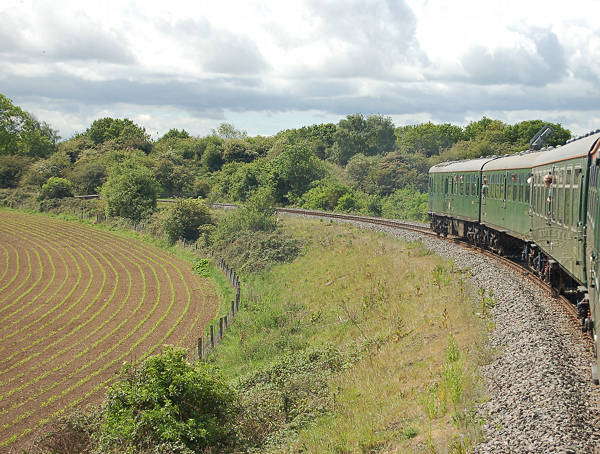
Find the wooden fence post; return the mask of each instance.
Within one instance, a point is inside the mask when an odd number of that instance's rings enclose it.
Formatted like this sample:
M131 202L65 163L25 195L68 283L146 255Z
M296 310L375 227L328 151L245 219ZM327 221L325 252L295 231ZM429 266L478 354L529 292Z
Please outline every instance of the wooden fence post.
M197 342L198 354L198 360L201 361L203 357L203 338L201 337L199 337Z
M235 314L235 302L233 299L231 302L231 311L233 317Z
M220 341L223 337L224 331L223 321L223 317L220 317L219 322L219 339Z
M214 327L211 323L210 328L210 341L211 347L213 350L215 346L214 335Z

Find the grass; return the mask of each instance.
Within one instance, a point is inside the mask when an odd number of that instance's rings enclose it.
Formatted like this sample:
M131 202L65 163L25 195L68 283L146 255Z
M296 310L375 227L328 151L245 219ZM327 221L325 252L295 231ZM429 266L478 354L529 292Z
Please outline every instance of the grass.
M238 379L268 367L284 357L318 346L334 344L344 353L348 364L328 382L330 406L310 423L289 434L283 445L272 444L268 449L277 452L461 452L478 440L480 424L472 409L484 398L476 370L484 355L478 346L484 344L487 320L481 316L480 301L466 285L467 272L432 254L420 243L408 243L346 225L284 217L284 228L306 244L303 255L290 264L279 265L259 274L244 277L243 307L222 343L211 358L229 378Z

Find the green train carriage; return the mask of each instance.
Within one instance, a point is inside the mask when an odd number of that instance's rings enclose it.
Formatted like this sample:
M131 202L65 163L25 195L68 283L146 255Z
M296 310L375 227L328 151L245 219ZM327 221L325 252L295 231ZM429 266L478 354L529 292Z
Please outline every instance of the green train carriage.
M441 163L432 167L429 171L429 205L428 210L432 229L441 234L450 234L465 237L469 236L475 225L479 224L480 214L481 182L481 169L484 164L494 158L482 158L471 160Z

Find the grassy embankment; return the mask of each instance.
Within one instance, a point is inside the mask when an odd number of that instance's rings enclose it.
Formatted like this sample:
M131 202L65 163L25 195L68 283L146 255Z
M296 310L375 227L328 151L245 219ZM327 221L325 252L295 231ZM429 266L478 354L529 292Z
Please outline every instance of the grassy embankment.
M277 390L286 410L284 424L288 419L288 394L298 396L305 385L306 393L321 396L304 398L304 404L321 407L316 411L301 409L311 417L287 432L284 445L271 444L271 451L300 452L464 452L478 439L481 421L474 415L474 407L484 397L477 373L477 366L490 358L485 349L485 336L490 323L486 316L494 297L466 286L467 270L456 270L452 264L432 254L420 243L408 243L352 226L284 217L284 228L305 243L304 253L292 263L276 266L263 273L245 278L243 293L244 306L212 359L228 377L246 382L257 371L264 380L265 372L278 384L267 393L252 395L249 399L270 401ZM293 367L303 368L305 363L290 358L324 345L333 345L343 356L342 367L326 377L325 390L303 382L311 381L310 374L294 380ZM262 425L275 423L269 418L257 418L255 431L266 430Z

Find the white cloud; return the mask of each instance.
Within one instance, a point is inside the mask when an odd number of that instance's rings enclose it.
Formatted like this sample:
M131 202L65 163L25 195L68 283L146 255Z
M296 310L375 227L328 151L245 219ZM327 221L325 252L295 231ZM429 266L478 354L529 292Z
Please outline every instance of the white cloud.
M250 132L266 134L316 121L331 121L358 111L390 115L398 122L429 120L464 123L485 113L507 121L535 113L539 119L557 119L576 130L594 126L600 92L600 28L595 19L600 11L600 2L573 0L567 3L534 1L475 2L466 0L291 0L284 2L240 1L129 1L83 2L72 0L5 0L0 7L0 91L64 132L64 136L88 126L99 115L128 116L150 129L164 132L174 126L202 135L225 119Z

